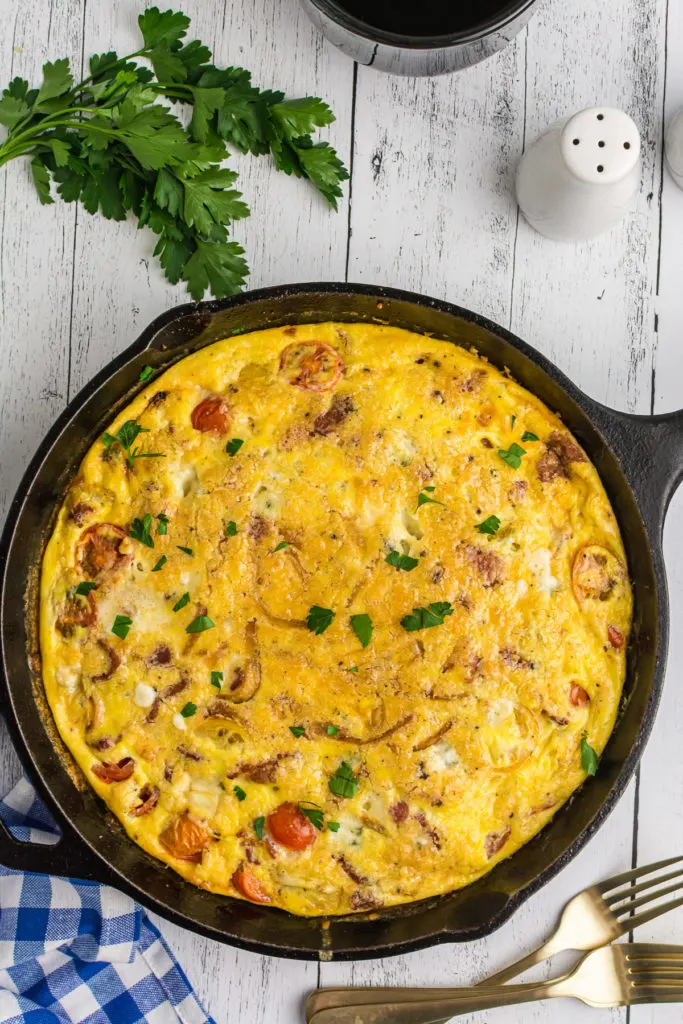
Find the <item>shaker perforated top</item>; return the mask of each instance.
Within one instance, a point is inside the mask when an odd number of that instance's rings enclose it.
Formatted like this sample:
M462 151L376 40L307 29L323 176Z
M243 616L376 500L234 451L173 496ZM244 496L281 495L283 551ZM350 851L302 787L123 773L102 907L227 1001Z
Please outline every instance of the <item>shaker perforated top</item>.
M606 107L593 107L579 112L566 123L560 142L562 154L570 173L589 184L613 184L628 175L637 164L640 154L640 137L638 129L631 117L617 109Z

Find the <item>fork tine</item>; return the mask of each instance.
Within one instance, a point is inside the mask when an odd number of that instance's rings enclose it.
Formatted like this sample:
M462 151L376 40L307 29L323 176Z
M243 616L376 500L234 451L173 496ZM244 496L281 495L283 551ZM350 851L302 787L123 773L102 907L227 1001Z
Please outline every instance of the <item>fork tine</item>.
M629 914L638 908L652 902L661 897L681 890L683 882L679 882L656 891L647 893L634 900L627 900L622 906L616 907L612 907L612 912L618 920L621 920L625 914Z
M657 906L648 911L642 912L632 917L628 917L618 921L621 935L629 931L638 927L674 909L683 905L683 896L679 898Z
M595 887L603 896L618 886L642 876L683 861L683 856L677 856L627 871L614 876L599 883Z
M620 889L612 894L607 896L603 896L603 900L607 906L613 907L617 903L630 898L641 892L662 884L675 878L679 878L683 879L683 866L682 868L643 882Z

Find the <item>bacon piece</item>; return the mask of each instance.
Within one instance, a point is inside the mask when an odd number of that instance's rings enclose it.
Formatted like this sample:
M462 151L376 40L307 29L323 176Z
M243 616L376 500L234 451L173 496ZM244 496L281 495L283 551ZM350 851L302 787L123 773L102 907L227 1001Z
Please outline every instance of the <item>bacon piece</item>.
M241 776L247 778L251 781L257 783L274 783L276 780L278 768L281 761L294 755L281 753L272 757L256 763L240 763L232 772L226 773L226 778L232 780Z
M158 391L150 398L148 402L148 406L153 408L158 406L164 402L168 394L166 391Z
M413 720L414 715L410 713L379 734L364 738L359 737L349 734L346 730L342 729L331 738L343 742L348 742L362 745L374 743L384 740L408 724ZM314 723L312 729L318 734L322 734L327 732L327 723Z
M221 697L215 700L206 708L206 716L212 718L221 718L230 720L236 722L245 728L246 724L242 716L229 704L225 698Z
M558 431L554 431L546 442L546 451L537 462L536 467L538 477L543 482L547 482L558 477L570 478L570 464L586 462L587 458L582 450L571 437Z
M564 727L568 725L569 719L566 717L562 717L554 715L547 711L548 710L543 709L542 714L547 718L555 723L559 727Z
M524 501L528 490L528 481L521 479L515 481L508 490L507 495L508 499L514 507Z
M104 721L105 713L105 708L103 698L98 694L91 694L88 699L88 706L89 712L85 730L90 731L98 727Z
M131 777L133 773L135 765L135 760L131 757L125 757L117 763L103 762L96 763L92 767L92 771L102 782L109 783L124 781Z
M505 648L500 650L500 655L505 665L513 669L523 669L530 670L534 668L534 663L525 657L519 652L512 648Z
M379 909L383 906L383 902L376 896L369 892L364 892L357 890L351 894L350 900L353 910L375 910Z
M608 625L607 633L609 642L613 649L618 650L622 650L625 644L625 639L623 634L619 629L612 625Z
M161 699L158 692L145 718L145 723L151 724L156 721L161 704Z
M355 409L352 397L348 395L335 394L327 411L318 415L314 421L314 428L317 433L323 435L327 435L338 428L348 417Z
M108 659L109 663L105 671L92 677L92 681L95 683L106 681L112 677L121 664L121 657L111 646L108 642L100 638L95 641Z
M585 707L590 701L589 695L585 689L577 683L573 683L570 688L569 698L572 705L576 707Z
M99 523L90 527L83 532L77 544L77 562L90 580L104 573L119 571L131 563L133 558L132 552L121 551L122 545L130 545L129 536L122 528L110 523Z
M511 834L511 827L507 825L502 831L488 833L485 840L485 850L487 858L490 859L502 849L509 839Z
M389 807L389 813L394 822L398 825L404 822L408 818L409 812L409 804L405 801L399 801Z
M340 865L342 869L352 881L359 885L368 885L370 880L366 877L361 875L348 859L342 854L337 854L334 858Z
M190 681L188 677L183 673L178 681L167 686L162 690L160 695L162 700L167 700L183 692L188 686Z
M261 904L270 904L272 900L262 887L256 876L247 865L241 864L233 874L231 880L234 887L247 899L253 902Z
M505 578L505 566L501 557L492 551L486 551L472 544L465 544L464 548L469 561L481 578L482 585L486 588L491 588L501 583Z
M89 743L89 746L98 751L103 752L114 747L121 737L115 737L108 735L100 738Z
M211 840L212 835L206 823L196 818L190 812L186 811L171 821L159 835L159 840L162 846L177 859L193 863L201 863L203 853Z
M245 668L239 666L235 669L229 689L223 692L221 699L235 703L244 703L252 699L260 688L261 682L261 664L256 619L250 619L247 623L245 629L245 639L249 659Z
M260 515L255 514L251 516L248 528L248 535L253 539L257 541L262 539L268 535L270 529L270 525L267 519Z
M414 816L415 819L429 838L437 851L441 849L441 839L437 830L431 825L430 825L422 811L418 811Z
M94 507L84 502L77 502L72 508L68 516L75 521L77 525L81 525L90 513L94 511Z
M488 449L492 449L494 447L493 444L488 437L482 437L480 442L482 446Z
M478 393L481 389L483 382L487 376L487 372L483 369L477 368L471 372L468 378L462 381L460 385L460 390L467 393Z
M147 659L147 664L150 666L157 666L164 667L172 663L172 654L171 649L166 645L163 644L156 646Z
M179 754L189 760L196 762L201 762L204 758L198 753L187 748L183 746L178 746L177 750Z
M147 784L141 790L139 794L140 804L134 807L129 811L130 815L137 817L144 816L151 812L158 803L160 792L158 787Z

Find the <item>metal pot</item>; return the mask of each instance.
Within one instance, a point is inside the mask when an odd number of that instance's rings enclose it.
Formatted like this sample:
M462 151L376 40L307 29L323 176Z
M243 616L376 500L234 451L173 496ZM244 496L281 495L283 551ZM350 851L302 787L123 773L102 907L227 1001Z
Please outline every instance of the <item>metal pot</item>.
M15 841L0 829L0 861L11 868L94 879L114 885L172 921L207 936L262 953L300 958L351 959L396 954L442 942L471 940L489 934L576 855L609 814L633 774L653 724L663 682L668 633L668 602L662 554L663 523L668 502L683 473L683 412L657 417L640 417L612 411L588 398L545 358L504 329L457 306L414 294L367 286L324 284L288 286L244 294L229 300L176 307L158 318L75 398L53 426L29 466L10 509L0 548L0 700L14 743L28 773L64 832L57 846L33 846ZM388 323L476 349L556 411L580 441L599 472L620 523L636 602L622 709L598 769L537 837L477 882L457 892L373 914L330 919L306 919L200 890L136 846L84 779L57 734L42 688L38 642L39 578L43 552L65 492L89 447L142 386L138 374L147 363L160 371L194 351L235 331L328 320Z
M372 27L346 11L333 0L300 0L311 19L329 41L357 63L396 75L417 76L434 76L464 69L483 60L504 48L528 22L539 0L510 0L501 2L500 10L471 29L453 34L433 37L397 34Z

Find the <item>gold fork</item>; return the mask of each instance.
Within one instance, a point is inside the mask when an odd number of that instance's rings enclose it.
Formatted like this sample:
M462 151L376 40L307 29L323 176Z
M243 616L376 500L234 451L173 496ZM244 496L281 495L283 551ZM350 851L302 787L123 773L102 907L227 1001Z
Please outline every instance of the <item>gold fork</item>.
M485 1009L556 997L574 997L593 1007L602 1008L649 1003L683 1002L683 947L645 944L623 944L607 946L586 954L570 973L548 982L498 986L478 986L474 988L412 989L381 988L368 990L373 995L373 1002L360 1002L356 997L365 990L347 990L343 998L337 993L337 1001L325 1005L324 997L331 990L314 992L307 1000L307 1024L443 1024L455 1016Z

